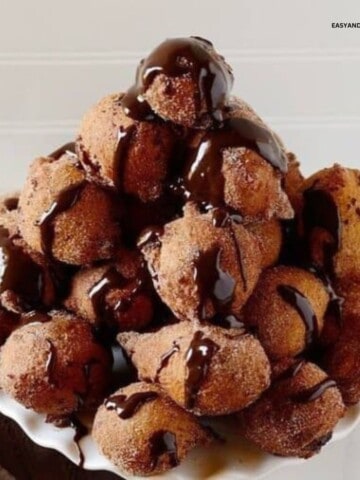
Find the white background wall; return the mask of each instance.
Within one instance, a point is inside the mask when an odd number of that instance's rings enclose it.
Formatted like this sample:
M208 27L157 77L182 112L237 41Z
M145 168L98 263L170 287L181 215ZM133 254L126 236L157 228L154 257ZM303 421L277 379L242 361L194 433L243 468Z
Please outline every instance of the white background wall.
M194 34L210 38L234 67L236 77L235 92L247 100L280 132L288 146L299 154L307 172L336 161L356 166L360 147L360 30L335 30L331 28L331 21L360 21L360 1L356 0L181 0L177 1L163 0L71 0L0 0L0 189L18 186L25 176L25 166L34 156L51 151L58 145L74 136L79 119L84 111L104 94L126 88L131 82L138 59L165 37Z

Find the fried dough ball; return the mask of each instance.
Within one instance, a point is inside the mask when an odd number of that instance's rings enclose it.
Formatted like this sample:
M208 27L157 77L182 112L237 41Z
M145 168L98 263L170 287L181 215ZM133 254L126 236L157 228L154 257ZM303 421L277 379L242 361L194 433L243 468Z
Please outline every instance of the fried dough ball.
M145 202L157 199L161 195L165 178L168 172L168 167L173 151L175 137L170 127L164 123L157 122L135 121L126 115L121 104L123 94L116 93L105 97L92 108L88 112L84 117L80 126L77 147L79 158L84 167L94 179L107 186L114 187L122 192L133 195Z
M211 131L198 132L189 140L190 146L184 172L184 183L188 198L200 204L220 207L225 206L240 214L245 222L264 221L274 218L283 219L293 218L293 211L288 198L282 188L282 178L286 170L287 160L283 147L270 129L259 120L256 114L252 114L247 105L242 106L242 101L233 98L228 106L225 122L222 127Z
M350 405L354 404L360 401L360 323L358 317L346 317L346 323L337 341L332 345L328 349L323 360L322 365L328 374L336 381L344 399L345 404Z
M118 206L113 198L106 192L95 185L85 181L85 175L82 169L78 168L74 157L66 154L57 159L48 158L38 158L32 163L28 177L20 196L19 204L20 214L20 231L24 239L32 249L65 263L76 265L81 265L112 257L118 246L120 235Z
M4 228L10 232L10 236L16 235L18 232L18 212L19 192L14 192L16 193L0 196L0 225Z
M141 101L145 99L153 111L165 120L190 128L207 128L212 126L216 121L221 120L223 107L228 98L233 82L232 70L222 57L215 50L212 44L207 40L197 37L175 38L164 41L143 60L138 67L136 83L129 92L129 96L137 98Z
M289 152L287 153L288 163L288 170L284 177L283 187L286 193L295 212L299 212L301 208L302 202L302 190L304 182L304 177L301 172L300 167L300 163L294 153Z
M358 248L360 235L360 171L343 167L335 164L333 167L324 169L318 172L305 181L303 190L304 204L302 215L302 228L309 250L310 260L323 268L337 279L360 279L360 249Z
M185 209L183 217L165 225L163 233L158 235L145 234L140 240L139 245L144 255L153 278L154 285L162 299L178 318L190 320L198 319L205 320L210 319L216 315L238 315L242 307L254 288L261 270L261 257L255 237L243 227L227 217L218 216L216 211L201 216L190 204Z
M133 330L140 330L151 322L153 315L153 305L154 301L151 280L140 252L121 249L117 256L117 261L105 265L85 268L79 271L72 279L70 294L65 302L65 307L94 324L108 324L116 327L116 331Z
M180 406L199 415L223 415L238 411L255 401L270 384L270 366L261 344L251 335L237 329L225 329L215 326L196 326L186 321L177 324L166 326L154 333L140 334L133 332L118 334L118 341L131 357L141 379L157 383Z
M241 421L241 433L248 439L265 451L279 456L296 456L304 458L308 458L317 453L330 440L334 427L344 414L345 410L341 395L335 383L327 378L326 374L316 365L309 363L304 363L301 367L289 372L289 376L275 382L258 401L239 414Z
M82 405L86 408L95 406L100 402L108 387L111 371L111 361L110 354L95 340L90 325L86 322L63 312L56 312L51 314L50 319L47 323L31 323L20 328L11 334L2 348L0 355L0 385L4 391L26 407L31 408L37 412L52 415L66 415L78 410Z
M255 289L244 310L243 321L256 327L259 339L268 355L273 359L295 356L303 351L315 340L322 329L324 316L328 303L329 297L323 282L310 272L294 267L280 266L266 270L262 275Z
M192 449L198 446L210 444L213 440L211 433L200 425L195 417L181 409L165 396L157 386L144 383L134 383L113 393L99 409L95 417L92 435L101 453L123 472L132 475L146 476L164 473L180 464Z
M247 224L246 227L256 238L262 255L262 268L264 269L273 265L278 261L283 242L282 235L282 227L279 221L273 218L272 220L264 222L258 222Z

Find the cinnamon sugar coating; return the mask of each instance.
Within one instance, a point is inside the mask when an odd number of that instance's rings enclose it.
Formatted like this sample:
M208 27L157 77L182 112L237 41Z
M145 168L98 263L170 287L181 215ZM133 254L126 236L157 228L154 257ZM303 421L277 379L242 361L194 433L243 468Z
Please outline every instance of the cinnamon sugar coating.
M224 329L220 327L192 325L186 321L178 324L166 326L156 332L147 334L138 334L134 332L121 333L118 337L118 341L129 354L138 371L141 379L157 383L180 406L199 415L223 415L238 411L255 401L269 385L270 377L270 368L268 360L258 340L238 329ZM201 352L205 357L205 362L196 363ZM196 378L199 371L200 377Z
M2 390L27 407L31 408L37 412L52 415L67 415L84 407L88 408L96 406L102 399L108 388L111 370L111 357L104 347L99 344L94 337L89 324L82 320L63 312L56 312L49 314L49 321L45 323L31 323L21 327L12 333L1 350L0 359L0 383Z

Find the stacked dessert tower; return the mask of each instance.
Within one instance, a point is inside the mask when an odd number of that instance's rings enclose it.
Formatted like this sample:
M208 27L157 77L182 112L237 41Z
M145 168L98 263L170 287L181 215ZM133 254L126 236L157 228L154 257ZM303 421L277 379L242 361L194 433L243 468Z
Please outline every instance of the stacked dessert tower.
M76 140L47 156L35 159L20 195L4 197L1 209L1 243L0 384L3 391L34 411L47 415L56 425L78 425L77 417L83 410L96 412L91 433L101 452L126 474L155 475L177 466L193 447L217 441L215 433L205 426L204 417L231 415L240 435L254 442L264 451L283 456L311 457L327 442L346 407L360 400L360 220L360 172L335 165L304 180L295 157L244 100L230 96L233 80L232 70L206 39L193 37L168 40L158 46L138 67L135 84L126 92L105 97L84 116ZM136 370L131 379L114 375L112 353L119 344Z

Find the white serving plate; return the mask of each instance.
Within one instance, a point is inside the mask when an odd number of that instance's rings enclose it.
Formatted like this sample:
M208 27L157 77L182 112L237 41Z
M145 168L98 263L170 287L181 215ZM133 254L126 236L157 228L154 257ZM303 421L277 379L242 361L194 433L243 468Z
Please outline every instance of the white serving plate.
M238 436L231 425L217 422L215 425L217 430L227 441L223 444L218 444L206 449L201 448L194 450L180 466L170 472L166 473L166 480L203 480L207 479L216 480L258 480L283 467L298 465L306 460L294 458L283 458L265 454ZM45 417L25 408L5 394L0 391L0 412L15 421L33 442L44 447L55 449L74 463L79 464L79 451L73 440L74 431L70 428L60 429L51 424L45 422ZM84 455L85 461L83 467L88 470L100 470L109 471L120 475L127 480L135 480L139 477L130 477L120 471L98 452L97 447L89 434L80 441L81 449ZM340 421L335 430L331 443L338 441L348 436L360 421L360 405L350 408L345 417ZM159 476L149 478L163 478Z

